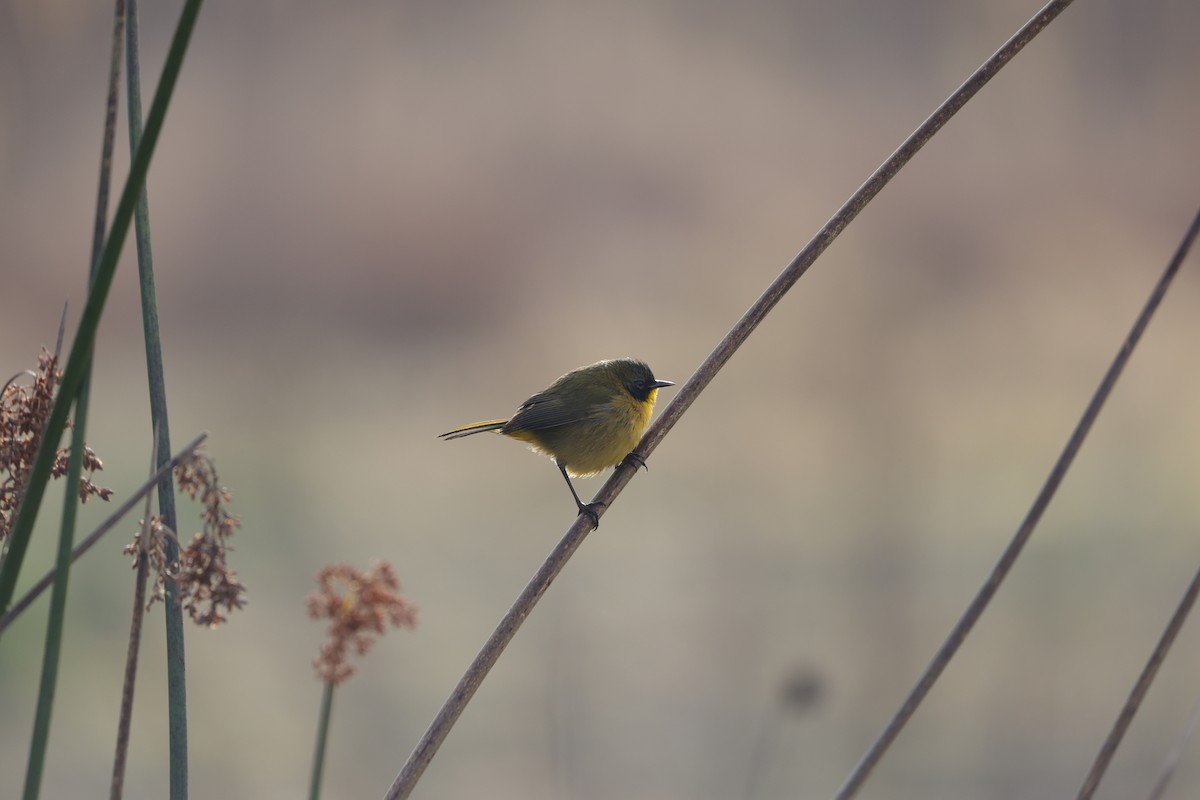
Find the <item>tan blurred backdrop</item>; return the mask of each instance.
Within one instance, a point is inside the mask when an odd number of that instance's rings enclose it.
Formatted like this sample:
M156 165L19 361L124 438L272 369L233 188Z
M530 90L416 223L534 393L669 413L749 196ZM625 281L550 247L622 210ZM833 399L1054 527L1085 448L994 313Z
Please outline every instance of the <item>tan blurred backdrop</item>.
M203 11L148 181L173 438L177 446L202 429L245 522L234 555L251 604L221 631L188 631L192 797L293 798L304 792L320 690L310 665L322 633L303 613L313 574L325 561L390 559L420 612L419 629L386 638L335 700L326 797L379 797L478 647L574 516L554 465L498 438L440 443L437 432L504 413L569 367L632 354L681 383L796 251L906 134L1037 9L1033 1L480 3L355 1L339 3L209 3ZM1007 542L1196 207L1200 5L1078 2L948 126L822 258L689 411L547 594L447 741L417 793L428 798L744 798L754 769L754 798L830 797L903 697ZM1073 793L1197 562L1200 507L1200 279L1192 257L1009 583L863 794L880 798L1034 798ZM111 10L104 3L8 1L0 4L0 364L7 375L31 365L69 299L71 331L84 298ZM44 798L96 796L108 783L132 580L120 548L135 519L76 570ZM143 479L150 438L133 249L128 245L99 335L89 441L106 461L105 482L123 495ZM1199 692L1195 623L1185 630L1116 760L1100 796L1144 796ZM0 654L0 776L23 775L47 602L7 633ZM161 611L154 611L145 644L127 797L162 797L166 784ZM144 84L151 93L177 9L144 8ZM59 499L50 501L28 560L27 580L48 566ZM798 672L820 687L811 708L779 711L781 686ZM1200 754L1191 748L1172 797L1200 793Z

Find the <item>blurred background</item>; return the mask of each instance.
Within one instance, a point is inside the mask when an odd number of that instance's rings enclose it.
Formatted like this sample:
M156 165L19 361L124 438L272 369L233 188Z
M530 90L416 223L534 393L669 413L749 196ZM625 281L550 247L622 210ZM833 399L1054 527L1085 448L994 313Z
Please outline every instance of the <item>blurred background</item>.
M568 369L606 357L636 356L681 383L823 222L924 117L1039 7L1027 1L508 3L350 0L342 3L210 3L204 8L148 179L173 445L203 431L244 523L233 557L250 603L220 631L188 630L192 797L293 798L305 791L321 688L310 665L324 632L304 614L314 575L325 562L389 559L419 611L419 629L386 637L336 697L325 796L380 797L482 642L575 516L554 464L497 438L441 443L438 432L504 414ZM814 798L831 796L904 697L1009 540L1196 208L1200 5L1179 0L1137 4L1097 0L1072 6L941 133L814 266L683 418L549 591L454 729L416 793L429 798ZM1076 790L1199 559L1200 277L1192 255L1009 582L867 787L862 797L991 799L1063 796ZM64 300L72 333L85 295L111 22L108 3L0 2L0 362L6 375L34 365L39 347L52 346ZM108 783L132 591L125 543L137 517L93 551L73 574L64 660L43 797L93 796ZM144 480L151 437L133 247L128 244L100 332L88 440L107 464L101 481L123 496ZM1145 796L1196 699L1200 633L1188 624L1119 752L1099 797ZM44 599L7 634L0 652L0 775L23 775L48 601ZM161 610L154 610L144 645L126 796L161 797L167 784ZM179 9L146 6L142 22L147 107ZM26 565L26 586L51 563L59 495L49 497ZM1191 747L1170 797L1200 793L1200 752ZM197 508L182 505L182 534L199 527ZM89 503L85 530L107 511Z

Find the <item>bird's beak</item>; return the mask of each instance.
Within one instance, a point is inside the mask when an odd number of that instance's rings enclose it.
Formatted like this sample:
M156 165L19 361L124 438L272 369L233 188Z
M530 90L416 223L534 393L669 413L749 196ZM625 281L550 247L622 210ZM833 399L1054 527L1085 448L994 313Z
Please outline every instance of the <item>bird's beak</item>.
M676 385L672 381L659 380L655 380L651 385L652 388L661 388L669 386Z

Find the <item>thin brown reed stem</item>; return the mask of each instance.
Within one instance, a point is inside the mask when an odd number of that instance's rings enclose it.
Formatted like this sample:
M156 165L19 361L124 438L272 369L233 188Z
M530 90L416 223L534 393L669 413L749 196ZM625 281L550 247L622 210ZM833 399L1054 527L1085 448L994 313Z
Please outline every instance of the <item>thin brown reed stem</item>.
M139 549L134 588L134 598L125 670L110 792L110 800L121 800L127 759L141 635L145 613L145 592L149 571L149 543L151 535L151 495L146 493L141 534L138 541ZM156 428L151 454L149 473L154 477L158 448L158 432Z
M1071 0L1052 0L996 53L986 61L899 146L818 232L748 310L677 393L634 452L644 461L731 357L779 301L835 239L896 174L993 76L1070 4ZM592 528L584 515L577 518L508 611L449 696L386 793L387 800L407 798L474 693L532 609ZM635 469L628 465L617 468L595 497L601 516L633 477Z

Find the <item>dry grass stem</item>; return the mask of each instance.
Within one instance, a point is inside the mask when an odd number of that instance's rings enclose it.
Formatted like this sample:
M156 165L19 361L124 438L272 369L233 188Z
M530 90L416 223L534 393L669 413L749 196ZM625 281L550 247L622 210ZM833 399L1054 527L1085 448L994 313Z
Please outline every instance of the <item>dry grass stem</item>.
M128 754L136 680L138 668L141 635L145 616L144 610L146 586L149 572L149 562L143 552L136 569L129 639L127 647L127 657L124 677L112 776L110 787L110 800L118 800L122 797ZM149 471L152 478L155 472L159 440L157 427L152 445ZM151 518L152 496L146 493L143 519L148 522ZM143 547L150 541L148 526L144 521L141 539Z

